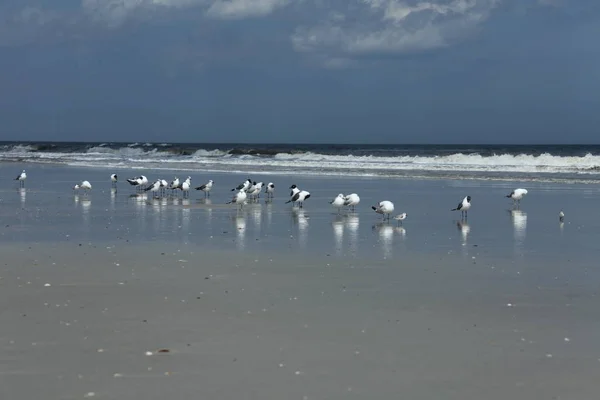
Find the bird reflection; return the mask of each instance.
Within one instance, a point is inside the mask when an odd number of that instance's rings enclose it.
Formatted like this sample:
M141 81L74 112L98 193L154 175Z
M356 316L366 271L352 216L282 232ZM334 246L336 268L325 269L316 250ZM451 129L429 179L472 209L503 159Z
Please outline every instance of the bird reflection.
M182 219L181 226L184 233L188 233L189 231L191 215L191 210L189 206L190 204L190 199L188 198L183 198L181 202L182 204L181 215ZM187 236L184 237L187 238Z
M466 245L467 243L468 236L470 231L470 227L466 220L461 220L463 221L457 221L457 227L460 232L461 232L463 245Z
M269 200L265 200L265 208L266 222L268 228L271 224L272 219L273 209L272 199L267 199Z
M527 219L527 213L518 209L514 209L510 211L514 230L514 236L516 244L522 244L524 240L526 235Z
M333 231L335 244L335 249L337 255L341 254L343 247L344 223L344 218L339 215L334 218L332 222Z
M389 224L390 223L385 222L381 222L373 225L373 230L377 230L379 237L379 242L382 248L383 253L385 258L389 258L392 253L392 248L394 232L394 227Z
M110 201L111 209L113 209L114 211L116 200L117 189L116 187L112 187L110 191Z
M300 208L292 208L291 210L293 219L293 223L297 226L298 232L299 244L301 248L305 248L306 244L308 227L309 217L305 213L304 209Z
M26 198L26 189L24 188L19 188L18 190L20 198L22 208L25 204Z
M401 237L404 238L406 237L406 230L405 228L401 226L398 226L394 228L394 232Z
M249 213L252 219L253 223L255 227L255 232L260 232L260 229L262 221L262 207L260 204L256 204L249 207Z
M84 225L89 228L90 222L89 218L90 216L91 199L87 197L85 197L81 199L82 216L83 217Z
M359 214L348 214L345 218L345 226L348 232L349 244L349 250L352 254L356 254L358 251L358 239L359 233L358 235L359 225Z
M246 213L239 213L235 216L232 216L233 221L234 220L237 238L236 236L236 246L238 250L243 251L245 248L246 223Z

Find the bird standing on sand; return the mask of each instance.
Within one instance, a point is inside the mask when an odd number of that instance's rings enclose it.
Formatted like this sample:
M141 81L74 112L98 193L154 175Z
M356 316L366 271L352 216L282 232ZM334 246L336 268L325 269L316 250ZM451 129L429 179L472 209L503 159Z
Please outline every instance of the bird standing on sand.
M345 197L345 201L344 206L346 206L350 207L351 211L355 212L355 208L360 202L360 197L355 193L353 193Z
M290 196L291 198L295 198L293 197L300 192L300 189L294 184L292 185L291 185L289 189L291 189ZM287 202L286 203L287 205Z
M467 217L468 210L470 209L471 205L471 196L466 196L462 201L456 208L451 210L452 211L461 211L461 217L464 219L468 218Z
M85 194L89 193L87 192L92 189L92 186L89 181L85 180L79 185L81 189L83 189Z
M189 196L189 191L191 187L191 177L187 176L189 177L181 184L182 196L184 198Z
M246 190L247 196L257 199L262 189L263 182L253 182L251 186Z
M204 192L205 196L206 197L210 197L210 192L214 183L213 180L209 180L207 183L195 188L195 190L199 190Z
M174 177L176 178L170 183L169 189L171 190L171 193L172 195L174 190L179 188L180 186L180 182L178 177Z
M345 198L344 194L340 193L334 199L329 202L333 207L337 208L338 215L340 212L342 207L344 206L345 202Z
M267 195L267 198L272 198L274 195L275 186L274 183L270 182L266 185L265 191Z
M292 190L292 195L291 199L286 202L285 204L287 204L291 202L294 203L298 203L299 208L303 208L303 204L305 200L307 200L311 196L310 192L304 190L300 190L295 186L297 185L293 185L290 187Z
M252 184L252 180L251 180L248 178L247 180L237 186L236 188L230 190L232 191L236 191L244 190L244 192L249 189Z
M402 222L406 219L407 215L407 213L404 213L397 215L393 218L398 222L398 226L402 224Z
M24 170L14 179L18 181L19 181L20 187L24 187L25 185L25 180L27 179L27 175L25 170Z
M156 181L151 185L149 186L143 191L151 191L153 195L153 197L157 197L157 194L161 187L161 181L160 179Z
M116 186L118 179L117 174L112 174L110 177L113 188L114 187Z
M513 204L516 203L519 205L521 200L524 196L528 194L528 193L527 189L520 188L513 190L510 194L506 195L507 198L511 198L513 200Z
M239 209L242 210L244 205L245 204L247 199L247 195L245 189L241 189L233 196L232 200L225 204L235 204L239 205Z
M386 219L386 215L388 220L390 219L390 214L393 213L394 209L394 204L390 201L385 200L387 201L381 201L375 206L370 207L377 213L382 215L384 221Z

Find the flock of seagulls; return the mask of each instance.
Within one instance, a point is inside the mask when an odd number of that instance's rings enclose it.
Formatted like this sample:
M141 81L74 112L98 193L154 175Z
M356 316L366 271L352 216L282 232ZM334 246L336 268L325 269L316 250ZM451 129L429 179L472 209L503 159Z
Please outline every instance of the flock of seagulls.
M191 179L189 175L182 183L177 176L170 184L165 179L158 179L151 184L146 176L141 175L138 177L125 179L129 184L141 192L151 192L154 197L166 196L168 191L173 195L180 189L183 198L187 198L192 187ZM253 181L248 178L230 191L235 192L228 204L238 204L240 211L248 201L255 201L259 198L261 193L265 193L267 199L274 199L275 184L271 181L266 185L262 182ZM339 214L344 207L348 207L351 212L355 212L357 206L360 202L360 197L355 193L347 195L340 193L328 203L336 209ZM304 202L311 197L310 192L300 189L294 184L290 186L290 199L285 204L292 203L293 207L303 208ZM395 209L393 202L385 200L371 207L375 213L382 215L382 221L389 221ZM452 211L461 211L461 220L466 220L471 206L471 196L467 195ZM528 194L527 189L517 188L505 197L512 199L514 205L518 206L523 198ZM203 192L205 197L209 197L214 184L213 179L193 189ZM73 187L74 191L83 190L86 194L93 189L89 181L85 180ZM24 187L27 176L26 171L24 170L14 179L19 182L20 187ZM407 217L407 212L392 217L400 226ZM116 187L118 180L117 174L111 174L110 179L112 186ZM559 221L564 221L565 215L562 209L559 214Z

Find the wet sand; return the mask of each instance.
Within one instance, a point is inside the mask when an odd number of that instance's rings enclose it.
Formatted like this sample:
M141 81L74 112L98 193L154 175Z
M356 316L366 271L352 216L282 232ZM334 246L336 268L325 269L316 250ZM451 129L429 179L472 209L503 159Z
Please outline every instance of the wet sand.
M121 186L114 195L96 170L64 169L64 175L99 177L88 198L51 185L28 186L24 192L11 189L0 192L2 216L0 282L0 398L15 399L141 398L284 399L386 399L402 397L414 399L594 398L600 365L597 256L597 221L586 216L598 199L597 189L584 187L538 187L519 213L506 211L506 199L495 199L505 188L492 183L395 181L410 216L403 228L381 223L368 210L369 203L386 195L390 181L363 181L359 191L364 203L356 215L334 215L325 201L355 181L310 178L300 182L316 193L303 211L291 211L281 193L274 203L250 205L242 213L224 205L230 190L212 193L213 206L195 198L188 201L130 197L131 191ZM459 224L445 207L432 207L441 197L453 199L466 190L474 192L482 210L472 212L468 224ZM567 222L560 227L552 211L576 193L580 207L569 209ZM236 182L240 177L223 175L218 178ZM288 177L268 177L275 181L288 182ZM61 177L53 169L46 176Z

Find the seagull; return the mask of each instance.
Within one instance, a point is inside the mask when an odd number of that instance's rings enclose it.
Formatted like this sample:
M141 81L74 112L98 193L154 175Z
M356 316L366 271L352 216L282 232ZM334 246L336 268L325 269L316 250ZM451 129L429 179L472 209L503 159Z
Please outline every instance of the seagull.
M295 203L299 203L299 207L303 209L303 202L309 198L310 198L311 194L307 191L304 190L300 191L299 189L295 188L292 191L292 193L295 193L290 200L288 200L285 204L292 202Z
M200 190L204 192L205 193L205 197L210 197L210 192L214 183L213 180L209 180L207 183L195 188L195 190Z
M161 181L160 179L156 181L151 185L145 189L143 190L146 191L151 191L154 197L158 196L157 195L157 192L160 190L161 186Z
M180 186L180 182L178 178L176 176L175 178L170 184L169 188L171 191L172 192Z
M247 180L237 186L236 188L230 190L233 191L237 191L244 190L244 192L249 189L252 184L252 180L248 179Z
M296 194L300 192L300 191L295 184L294 184L290 186L291 191L289 196L293 198Z
M373 206L371 207L376 213L381 214L382 214L384 221L386 218L386 214L388 220L390 219L390 215L394 210L394 204L390 201L385 200L387 201L383 201L379 202L377 206Z
M461 211L461 215L465 220L467 217L467 213L471 206L471 196L466 196L458 205L456 208L451 210L452 211Z
M73 191L75 192L79 190L80 189L80 185L79 184L75 184L73 187Z
M162 179L160 179L161 194L164 195L166 194L166 190L168 187L168 182L166 180Z
M126 180L130 185L135 186L139 186L141 183L141 178L137 177L135 178L127 178Z
M112 174L110 177L112 184L112 186L116 186L116 184L118 180L117 174Z
M89 181L85 180L78 186L82 189L87 193L88 191L92 189L92 186Z
M528 193L527 189L519 188L514 190L509 194L505 196L508 198L512 198L514 203L520 204L521 199L526 195L528 194Z
M147 177L142 175L140 176L141 180L141 184L142 188L145 188L148 184L149 182L147 178L145 178Z
M186 197L189 196L189 191L191 187L191 177L188 176L188 177L182 184L180 188L181 188L182 192L182 197Z
M258 198L259 197L262 190L262 188L264 184L263 182L257 182L259 183L254 183L253 188L252 186L253 191L252 195Z
M355 206L359 204L360 202L360 197L355 193L353 193L345 197L345 201L344 205L350 207L352 211L355 211Z
M251 186L246 190L247 195L251 197L257 197L262 187L262 182L260 182L260 184L256 182L253 182Z
M345 196L341 193L340 192L332 201L328 202L334 207L337 208L339 214L342 207L344 206L345 202Z
M559 221L562 222L564 221L565 215L562 209L559 213Z
M267 193L267 198L272 198L274 194L275 186L272 182L269 182L266 187L265 189L266 195Z
M27 175L25 170L24 170L14 179L19 181L20 187L24 187L24 182L27 178Z
M407 215L407 213L404 213L397 215L393 218L398 222L398 225L401 225L404 220L406 219Z
M240 210L243 209L244 204L246 203L247 195L245 190L241 189L235 194L230 202L226 203L227 204L239 204L240 208Z
M130 185L138 187L137 188L137 190L143 190L148 182L147 178L144 176L140 176L135 178L130 179L126 179L129 184L130 182Z

